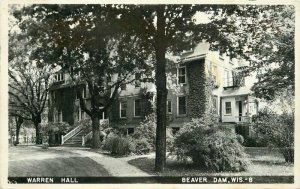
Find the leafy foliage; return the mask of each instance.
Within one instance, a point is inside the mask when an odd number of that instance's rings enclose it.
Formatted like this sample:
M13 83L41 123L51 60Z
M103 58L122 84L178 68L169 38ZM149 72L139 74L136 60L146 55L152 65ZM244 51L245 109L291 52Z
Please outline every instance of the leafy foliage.
M106 139L103 146L103 149L108 151L113 155L122 156L127 155L133 152L134 153L136 149L136 145L132 138L131 137L119 136L114 134L110 134Z
M294 115L289 113L277 114L270 110L266 109L265 109L258 113L259 114L253 118L253 126L256 132L260 135L265 138L269 145L276 147L278 147L283 155L287 163L288 162L294 162Z
M248 164L244 150L243 146L239 143L240 137L228 131L219 129L216 125L208 125L204 123L202 119L195 119L186 124L184 128L179 131L175 138L173 145L172 154L176 155L179 160L186 161L191 158L194 164L199 168L205 168L209 170L220 171L241 171L245 170Z
M250 64L241 70L245 74L256 73L257 80L252 88L255 96L269 100L274 99L278 93L290 86L294 92L295 76L295 60L294 51L295 47L294 43L295 31L295 7L291 5L241 5L229 7L222 5L213 5L205 10L211 14L211 25L219 29L217 32L213 32L208 41L212 42L213 48L218 50L223 53L227 53L232 57L239 57L247 60ZM215 38L224 39L215 43Z
M148 144L144 146L148 146L149 148L148 152L154 149L155 149L155 145L156 121L156 117L155 113L153 113L149 115L145 117L145 118L135 130L134 134L132 136L133 138L138 140L141 142L147 142Z
M30 39L31 43L41 42L39 48L35 49L30 57L30 59L42 62L53 67L61 68L63 72L68 73L76 89L77 94L80 100L81 109L91 117L93 130L93 147L96 148L100 146L99 136L99 119L103 113L110 107L116 98L119 91L119 87L123 84L134 82L132 76L135 72L142 73L148 67L145 63L148 59L149 54L146 47L140 45L140 39L124 30L107 16L107 7L104 5L40 5L35 4L24 8L14 13L15 17L19 19L19 26L22 31L26 32ZM82 84L87 84L90 97L91 106L88 107L81 94L82 88ZM28 17L33 19L27 19Z
M12 26L9 30L9 60L8 65L9 85L9 116L12 116L20 118L24 120L29 120L33 122L35 126L36 132L36 142L37 144L41 143L40 131L38 126L43 118L43 114L45 109L47 105L47 99L49 86L51 82L51 70L49 66L43 64L39 61L34 61L29 58L32 54L38 47L40 43L31 44L30 39L26 32L22 33L19 33L13 30ZM12 25L16 25L16 23L12 21Z

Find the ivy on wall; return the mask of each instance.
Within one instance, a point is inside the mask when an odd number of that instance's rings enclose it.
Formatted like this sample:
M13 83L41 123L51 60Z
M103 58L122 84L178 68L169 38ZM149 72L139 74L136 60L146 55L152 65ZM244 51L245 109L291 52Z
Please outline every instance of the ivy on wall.
M50 97L52 102L53 103L49 105L49 111L48 116L49 122L53 122L54 110L54 109L62 111L63 121L68 123L71 125L73 125L74 121L74 109L75 95L75 91L73 87L65 87L67 88L62 88L51 91Z
M200 118L204 116L206 108L207 97L206 92L206 76L205 71L204 60L202 59L203 60L198 60L191 62L190 62L186 65L188 82L189 88L189 94L187 100L187 104L188 116L191 118Z

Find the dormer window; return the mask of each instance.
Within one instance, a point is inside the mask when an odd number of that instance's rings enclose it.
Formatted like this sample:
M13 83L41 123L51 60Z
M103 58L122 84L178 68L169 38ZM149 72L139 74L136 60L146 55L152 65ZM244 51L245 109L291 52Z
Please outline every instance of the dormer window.
M64 81L64 74L63 73L59 73L55 75L55 80L56 82L63 81Z

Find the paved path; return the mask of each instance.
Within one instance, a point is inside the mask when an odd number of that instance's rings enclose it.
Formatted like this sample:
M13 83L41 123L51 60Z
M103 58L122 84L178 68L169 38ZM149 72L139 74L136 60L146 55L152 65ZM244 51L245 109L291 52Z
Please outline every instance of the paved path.
M149 174L129 164L130 163L126 162L134 157L118 158L110 157L110 156L91 151L90 150L86 148L82 148L58 147L57 149L65 151L70 151L73 153L79 154L83 156L87 157L93 160L104 167L112 176L149 176Z
M88 148L76 147L51 147L46 150L36 146L18 146L9 148L9 176L85 176L89 177L106 176L149 176L149 174L127 163L132 157L116 158L92 151Z

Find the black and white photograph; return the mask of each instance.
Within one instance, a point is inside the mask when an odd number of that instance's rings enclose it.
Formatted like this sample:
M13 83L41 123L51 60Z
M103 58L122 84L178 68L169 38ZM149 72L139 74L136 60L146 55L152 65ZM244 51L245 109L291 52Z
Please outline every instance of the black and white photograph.
M241 4L208 4L176 3L138 4L74 3L69 4L21 3L6 3L7 45L0 48L2 52L7 48L6 58L2 59L1 77L8 78L2 92L7 96L5 114L8 124L0 124L5 133L5 144L0 147L7 150L7 167L6 184L13 188L17 184L73 184L94 184L98 186L106 184L177 184L182 188L191 184L209 187L217 184L221 186L231 184L235 187L252 184L283 184L295 187L297 175L295 139L295 117L299 116L299 109L295 108L297 94L296 81L296 41L295 37L296 15L299 10L299 2L268 4L251 1Z

